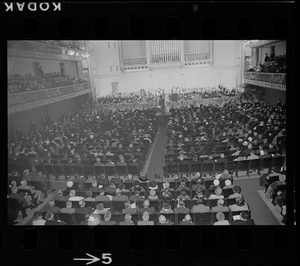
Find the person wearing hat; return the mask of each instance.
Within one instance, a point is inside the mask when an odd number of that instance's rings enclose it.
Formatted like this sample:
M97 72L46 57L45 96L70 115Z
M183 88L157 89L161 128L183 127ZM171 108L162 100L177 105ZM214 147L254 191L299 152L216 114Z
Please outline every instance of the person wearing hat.
M189 214L187 214L183 217L185 218L181 221L180 222L179 224L182 225L194 225L192 219L191 215Z
M150 217L148 212L146 210L142 215L142 222L140 219L137 223L137 225L154 225L154 221L149 221L149 219Z
M150 207L150 202L147 198L143 203L143 208L140 208L139 211L140 214L144 213L146 211L150 214L155 214L156 212L156 211L154 207Z
M126 215L125 213L124 220L124 221L119 222L119 225L135 225L133 221L132 220L132 215L127 213Z
M197 204L192 207L191 212L194 213L202 213L209 212L210 210L209 206L205 206L203 203L203 198L198 198L197 200Z
M38 211L34 213L33 216L32 225L45 225L46 221L47 220L43 219L41 212L38 212Z
M122 211L123 214L128 214L126 213L131 214L137 214L138 212L137 208L135 208L137 207L133 208L130 201L125 201L124 203L124 207L125 207Z
M211 211L214 212L228 212L229 210L230 209L226 206L224 206L225 202L224 199L218 199L217 204L217 205L211 208Z
M228 199L237 198L242 198L243 196L241 194L241 187L240 187L236 185L234 185L232 189L233 190L233 194L229 195L228 198Z
M167 202L163 202L162 206L162 210L161 208L160 213L164 213L166 214L173 213L175 212L171 209L171 205Z
M193 200L204 199L206 199L205 194L204 196L203 190L199 187L198 187L195 192L195 196L194 196Z
M171 221L167 219L166 219L165 215L159 215L158 220L158 225L172 225L175 224Z
M157 195L156 194L156 190L152 189L149 191L149 194L148 199L151 200L158 200L159 199Z
M239 216L241 216L237 219L232 221L231 224L232 225L255 225L254 221L250 218L250 213L247 211L242 211Z
M117 222L115 221L111 221L112 213L109 211L107 211L104 215L104 220L100 222L100 225L117 225Z
M56 219L55 218L54 214L51 212L47 212L45 216L46 221L45 224L46 225L65 225L65 223L61 222Z
M225 220L225 216L223 212L217 212L216 215L217 222L216 222L212 225L230 225L229 221L227 220Z
M66 213L73 214L75 212L75 208L72 208L72 203L71 201L67 201L66 203L66 207L65 208L61 208L61 213Z
M207 189L206 188L204 184L203 185L203 180L200 176L196 181L196 184L192 185L192 190L194 191L198 189L196 188L199 188L203 190Z
M41 212L47 212L56 213L60 213L60 208L55 206L55 200L51 199L41 210Z
M178 200L178 204L177 205L174 209L174 213L176 214L181 213L189 213L190 211L189 209L185 207L185 204L183 200Z
M229 207L230 211L234 212L235 211L248 211L249 209L248 205L243 198L237 198L236 200L236 204L229 205Z

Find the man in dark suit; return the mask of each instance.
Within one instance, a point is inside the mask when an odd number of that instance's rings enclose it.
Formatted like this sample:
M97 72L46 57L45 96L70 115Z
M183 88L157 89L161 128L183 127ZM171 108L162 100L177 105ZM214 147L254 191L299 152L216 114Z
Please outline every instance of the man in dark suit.
M246 211L244 211L240 213L240 219L235 220L231 222L231 225L255 225L253 220L251 219L250 218L250 213Z
M88 214L92 213L91 208L92 207L85 207L85 202L83 201L79 201L79 208L75 208L75 214L79 213L82 214Z
M28 205L28 204L25 198L20 194L18 194L18 188L16 187L12 187L11 192L12 193L7 196L10 198L17 199L19 201L20 205L20 209L22 213L24 219L27 215L26 210L26 208Z

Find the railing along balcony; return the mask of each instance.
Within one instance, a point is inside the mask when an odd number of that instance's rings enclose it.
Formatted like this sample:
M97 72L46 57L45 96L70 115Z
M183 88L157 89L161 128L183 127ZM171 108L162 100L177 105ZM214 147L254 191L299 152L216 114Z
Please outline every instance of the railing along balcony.
M147 59L144 57L140 57L142 58L131 58L123 59L123 62L124 66L142 65L146 65L147 63Z
M210 53L185 53L185 61L192 61L205 60L210 59Z
M164 54L166 53L162 54L159 54L151 55L151 63L157 64L161 63L176 62L180 62L180 55L179 53L167 54L169 53Z
M53 103L79 96L84 94L91 93L91 86L90 82L82 83L60 87L49 89L34 91L23 92L11 94L8 94L8 115L23 111Z
M286 74L284 73L270 73L258 72L246 71L244 74L245 83L246 83L258 86L269 88L281 90L286 90Z

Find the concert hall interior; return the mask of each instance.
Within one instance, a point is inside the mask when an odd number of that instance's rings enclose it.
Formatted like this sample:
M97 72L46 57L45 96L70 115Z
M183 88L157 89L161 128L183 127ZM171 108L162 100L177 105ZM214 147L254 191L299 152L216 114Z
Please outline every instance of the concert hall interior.
M286 225L286 219L286 53L286 40L109 40L101 41L27 40L8 42L7 53L8 145L7 224L12 225L78 225L83 226L136 225L192 225L196 226L207 225Z

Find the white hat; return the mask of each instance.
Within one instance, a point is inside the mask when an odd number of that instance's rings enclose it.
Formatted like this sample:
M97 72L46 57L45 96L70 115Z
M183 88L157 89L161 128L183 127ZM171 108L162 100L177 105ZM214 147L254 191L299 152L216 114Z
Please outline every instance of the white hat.
M231 184L231 180L227 179L226 181L225 179L225 184L226 186L230 186Z
M242 139L240 138L239 137L238 142L242 142Z
M218 186L220 183L221 182L217 179L216 178L213 182L214 186Z
M282 182L286 180L286 175L282 174L280 175L279 176L279 180Z
M197 172L196 175L196 177L200 177L201 176L200 172Z
M254 139L252 137L248 137L248 139L250 142Z
M67 183L67 187L71 188L73 185L73 181L68 181Z
M243 146L247 146L248 144L247 140L246 142L245 140L243 143Z

